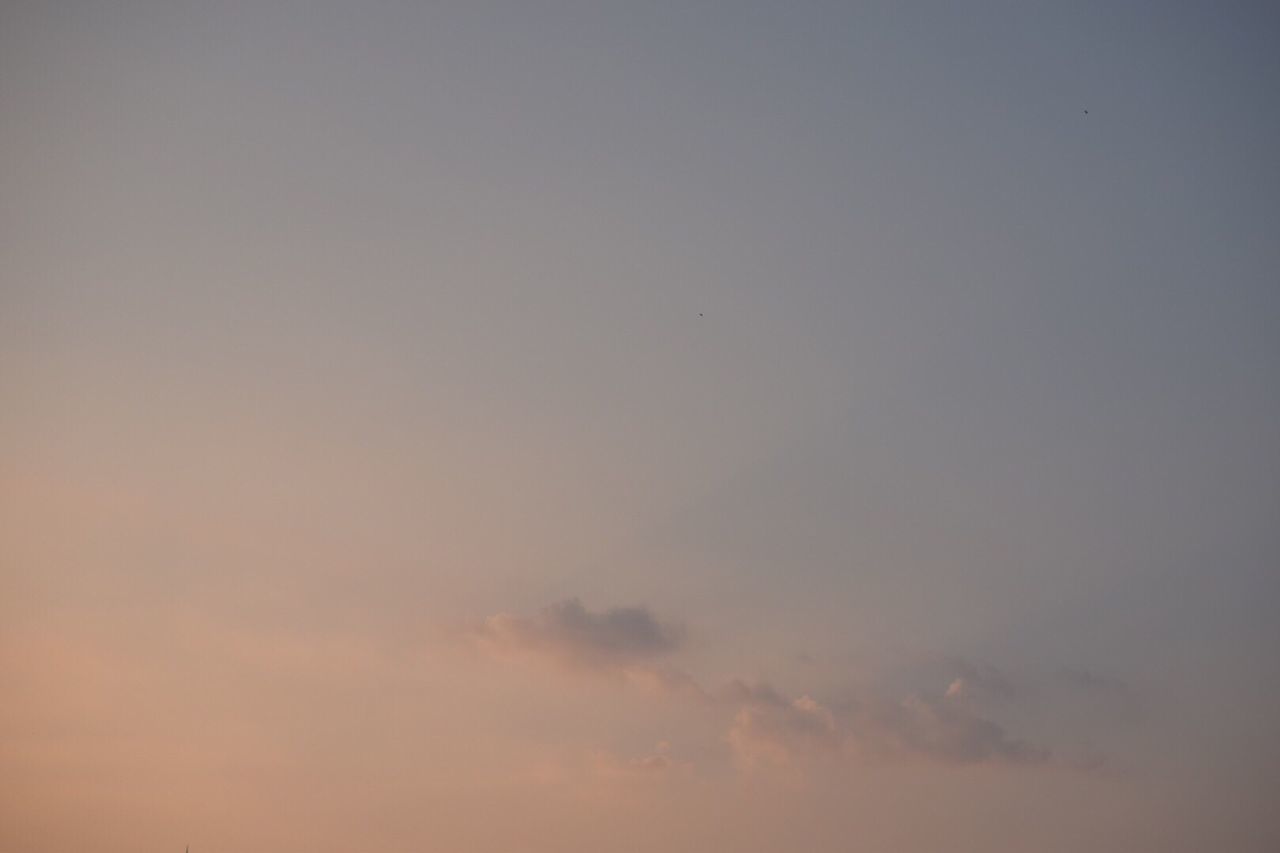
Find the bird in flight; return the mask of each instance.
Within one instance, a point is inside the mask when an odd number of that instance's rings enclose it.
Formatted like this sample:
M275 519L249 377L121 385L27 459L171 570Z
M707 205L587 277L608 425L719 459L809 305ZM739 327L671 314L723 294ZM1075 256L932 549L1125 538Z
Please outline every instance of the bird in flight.
M1087 109L1082 112L1086 115L1088 114L1088 110Z

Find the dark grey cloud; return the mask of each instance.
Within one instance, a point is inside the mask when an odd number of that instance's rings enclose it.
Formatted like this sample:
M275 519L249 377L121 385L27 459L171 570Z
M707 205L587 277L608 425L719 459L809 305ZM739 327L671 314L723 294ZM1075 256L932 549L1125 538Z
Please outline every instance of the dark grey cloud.
M681 625L656 618L645 606L617 607L597 612L590 611L575 597L546 606L533 617L504 614L489 617L476 631L476 638L484 647L502 654L532 655L575 666L606 669L625 668L670 654L680 647L684 633Z

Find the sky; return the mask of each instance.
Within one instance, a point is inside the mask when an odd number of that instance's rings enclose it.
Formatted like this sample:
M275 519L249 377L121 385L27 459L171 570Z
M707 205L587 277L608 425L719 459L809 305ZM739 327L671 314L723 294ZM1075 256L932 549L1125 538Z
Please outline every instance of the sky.
M0 1L0 851L437 852L713 851L1270 853L1280 839L1280 156L1280 12L1251 2L447 2L296 0Z

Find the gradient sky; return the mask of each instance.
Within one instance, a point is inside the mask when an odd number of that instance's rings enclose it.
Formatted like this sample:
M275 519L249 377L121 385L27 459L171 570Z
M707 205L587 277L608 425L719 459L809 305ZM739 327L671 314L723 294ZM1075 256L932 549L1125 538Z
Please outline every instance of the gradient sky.
M1269 853L1280 845L1280 14L1270 2L802 2L44 2L0 1L0 852L182 850L194 853L705 851Z

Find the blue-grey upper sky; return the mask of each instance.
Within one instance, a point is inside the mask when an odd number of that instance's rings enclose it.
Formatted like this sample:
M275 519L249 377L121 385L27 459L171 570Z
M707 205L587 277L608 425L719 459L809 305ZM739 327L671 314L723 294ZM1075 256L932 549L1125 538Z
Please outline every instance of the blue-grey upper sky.
M794 849L794 828L809 849L845 849L859 827L868 850L1274 850L1280 835L1272 801L1280 775L1280 49L1280 12L1269 3L10 2L0 3L0 676L3 680L0 846L39 850L177 845L199 826L209 849L637 849ZM254 788L299 790L279 813L224 820ZM512 836L474 823L505 809Z

